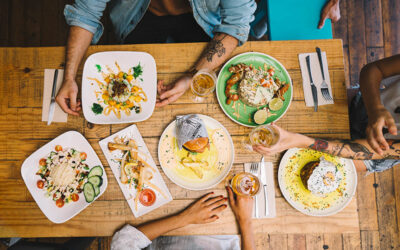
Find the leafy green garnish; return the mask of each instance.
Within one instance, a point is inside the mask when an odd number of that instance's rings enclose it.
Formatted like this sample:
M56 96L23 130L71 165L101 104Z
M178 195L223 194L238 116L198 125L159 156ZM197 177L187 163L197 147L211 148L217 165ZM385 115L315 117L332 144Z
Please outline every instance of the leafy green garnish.
M101 72L102 69L100 65L98 64L95 65L99 73L100 72Z
M102 113L103 112L103 108L100 104L94 103L93 104L91 108L93 112L97 115Z
M141 75L142 75L143 71L142 66L141 67L140 63L135 67L133 67L133 75L135 79Z

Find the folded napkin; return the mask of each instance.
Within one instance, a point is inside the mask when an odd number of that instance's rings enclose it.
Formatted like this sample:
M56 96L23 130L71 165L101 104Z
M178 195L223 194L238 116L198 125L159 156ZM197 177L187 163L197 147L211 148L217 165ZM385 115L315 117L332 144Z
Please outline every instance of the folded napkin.
M267 190L269 215L265 216L265 201L264 190L262 185L260 185L260 190L258 194L256 195L258 200L259 218L272 218L276 217L275 195L274 176L273 166L271 162L265 162L266 173L267 179ZM250 167L251 163L245 163L244 166L244 171L246 172L250 172ZM259 168L258 176L261 177L261 168ZM255 208L253 211L253 218L255 218Z
M322 74L317 53L305 53L299 54L299 60L303 82L303 88L305 101L307 107L311 107L315 105L313 100L312 93L307 65L306 60L306 56L310 56L310 61L312 76L315 85L317 89L318 97L318 106L332 104L335 102L332 100L325 100L321 93L321 85L323 80L322 78ZM333 94L332 92L327 60L326 56L326 52L321 52L323 62L325 78L325 82L327 83L330 95L331 95L333 99Z
M43 100L42 113L42 121L47 121L48 119L49 110L51 99L54 75L55 69L45 69L44 76ZM54 114L52 122L67 122L67 120L68 114L63 111L60 106L56 103L55 105ZM62 84L64 72L64 70L59 69L58 72L57 85L56 90L56 94L57 94Z

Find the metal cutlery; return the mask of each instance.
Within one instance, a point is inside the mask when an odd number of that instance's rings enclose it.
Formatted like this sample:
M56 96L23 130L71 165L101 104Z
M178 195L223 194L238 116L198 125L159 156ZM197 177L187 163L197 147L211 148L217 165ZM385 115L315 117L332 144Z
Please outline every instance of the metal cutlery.
M318 56L320 66L321 70L322 78L323 80L320 87L321 93L325 100L333 100L329 92L328 84L326 83L325 78L324 69L323 65L321 49L318 47L316 47L316 49Z
M55 104L56 87L57 83L58 73L58 69L56 69L54 74L53 85L52 89L51 100L49 108L48 120L47 125L50 125L54 116Z
M260 162L261 174L260 181L263 187L264 194L265 200L265 215L266 217L269 213L269 204L268 200L267 185L267 179L265 166L264 157L263 155Z
M313 82L311 70L310 61L310 56L307 56L306 59L308 72L309 74L310 82L312 93L314 104L314 111L316 112L318 108L318 101L317 90L315 84Z
M250 168L250 173L254 175L258 178L258 170L259 164L257 163L251 163ZM258 200L257 195L253 196L255 197L255 217L258 218L259 218Z

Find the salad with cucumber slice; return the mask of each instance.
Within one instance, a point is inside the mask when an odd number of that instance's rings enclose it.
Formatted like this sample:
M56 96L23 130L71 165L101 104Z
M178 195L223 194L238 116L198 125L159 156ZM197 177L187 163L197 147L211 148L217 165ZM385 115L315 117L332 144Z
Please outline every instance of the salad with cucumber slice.
M103 183L103 179L102 178L103 174L103 170L101 166L95 166L89 172L87 181L84 185L83 187L83 191L85 198L85 200L89 203L91 203L100 193L100 188Z

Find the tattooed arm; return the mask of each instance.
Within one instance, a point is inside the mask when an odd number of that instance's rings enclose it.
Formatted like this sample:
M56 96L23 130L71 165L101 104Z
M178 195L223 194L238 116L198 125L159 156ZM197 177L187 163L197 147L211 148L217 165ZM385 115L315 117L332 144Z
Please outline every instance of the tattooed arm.
M345 140L329 140L315 139L309 138L314 141L309 145L307 147L333 155L356 160L363 160L386 159L400 159L400 140L387 140L390 149L383 151L382 156L374 152L371 147L368 143L366 139L354 140L355 141Z
M196 64L194 68L197 70L202 69L213 70L221 65L225 61L226 61L238 44L238 40L232 36L222 33L217 33L207 46Z
M290 148L296 147L301 148L309 148L333 155L356 160L395 159L400 159L400 140L387 140L389 145L389 149L384 151L381 155L374 152L366 139L356 140L352 141L348 140L326 140L313 138L300 134L289 132L277 126L276 126L280 134L280 140L278 144L270 148L258 146L253 147L254 150L262 154L269 155L281 152Z
M157 100L156 106L161 107L169 104L175 101L182 95L183 95L190 86L190 82L194 73L201 69L211 71L218 67L225 61L226 61L238 44L238 40L232 36L222 33L217 33L209 43L205 49L195 65L184 75L180 78L173 84L164 85L164 81L159 81L158 86L158 90L159 96Z

